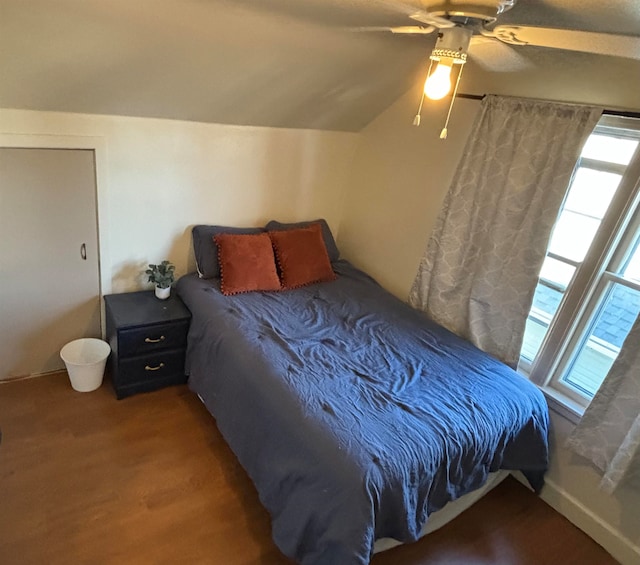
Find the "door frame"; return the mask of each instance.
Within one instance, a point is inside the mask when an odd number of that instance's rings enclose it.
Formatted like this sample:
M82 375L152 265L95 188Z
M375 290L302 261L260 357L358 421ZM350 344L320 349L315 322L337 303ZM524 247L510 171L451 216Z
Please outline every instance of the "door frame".
M0 133L0 148L51 149L69 149L92 150L94 155L96 202L96 223L98 243L98 274L100 299L100 322L102 337L105 337L105 322L103 296L111 292L111 278L106 274L111 271L102 267L111 265L106 227L108 223L107 186L107 146L106 139L101 136L73 136L65 135Z

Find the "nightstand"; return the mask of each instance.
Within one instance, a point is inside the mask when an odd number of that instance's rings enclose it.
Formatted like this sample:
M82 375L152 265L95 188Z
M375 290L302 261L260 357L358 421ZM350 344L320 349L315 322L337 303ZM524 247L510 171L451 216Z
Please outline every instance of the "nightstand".
M105 296L106 323L107 339L113 351L109 359L109 371L117 398L121 399L136 393L150 391L167 386L186 382L184 367L188 328L191 316L189 311L180 299L173 294L166 301L156 298L153 291L141 291L132 293L114 294Z

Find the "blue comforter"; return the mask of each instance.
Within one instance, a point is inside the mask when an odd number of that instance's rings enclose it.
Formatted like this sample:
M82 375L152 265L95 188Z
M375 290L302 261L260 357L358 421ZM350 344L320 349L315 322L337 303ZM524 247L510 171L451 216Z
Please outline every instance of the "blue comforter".
M375 539L389 537L405 542L415 541L429 514L483 484L490 472L501 469L522 470L536 490L540 488L547 465L548 412L544 397L531 383L501 363L432 322L382 289L375 281L343 260L333 264L339 279L291 291L222 296L217 280L202 280L190 274L178 281L178 292L193 314L189 336L187 362L190 385L217 420L218 427L257 487L262 502L271 514L274 541L284 553L302 564L368 564Z

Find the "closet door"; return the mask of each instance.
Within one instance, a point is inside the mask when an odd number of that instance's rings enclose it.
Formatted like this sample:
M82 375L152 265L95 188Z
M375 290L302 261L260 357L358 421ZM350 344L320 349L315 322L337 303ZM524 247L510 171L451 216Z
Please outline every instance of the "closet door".
M45 373L65 368L58 354L65 343L79 337L100 337L100 305L97 218L94 151L88 150L0 148L0 379Z

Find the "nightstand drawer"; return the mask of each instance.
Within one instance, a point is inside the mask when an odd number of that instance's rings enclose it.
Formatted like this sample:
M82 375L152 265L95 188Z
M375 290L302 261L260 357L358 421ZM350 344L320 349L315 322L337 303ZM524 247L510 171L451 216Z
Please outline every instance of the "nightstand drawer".
M141 355L145 355L150 352L162 349L172 349L186 346L187 335L189 324L187 321L177 323L154 325L127 330L119 330L118 335L119 357L129 357Z
M118 385L123 386L131 384L154 380L161 380L172 376L181 377L185 382L184 371L185 350L161 352L143 357L137 357L125 360L121 358L118 376Z

